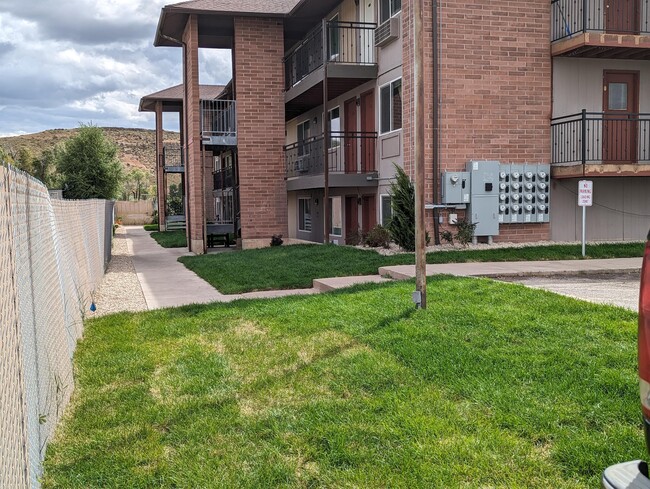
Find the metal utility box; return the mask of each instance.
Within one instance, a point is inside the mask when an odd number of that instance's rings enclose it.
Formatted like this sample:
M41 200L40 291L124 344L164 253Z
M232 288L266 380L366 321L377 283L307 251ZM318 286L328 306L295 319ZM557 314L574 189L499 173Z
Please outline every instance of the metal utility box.
M465 205L470 203L470 176L469 172L443 172L442 185L442 203L446 205Z
M469 215L472 223L476 225L474 236L486 236L491 237L499 234L499 177L500 163L497 161L470 161L467 166L471 181L470 190L470 198Z
M529 223L540 223L549 222L550 218L549 212L550 192L550 164L513 164L511 165L501 165L499 172L499 223L506 224Z

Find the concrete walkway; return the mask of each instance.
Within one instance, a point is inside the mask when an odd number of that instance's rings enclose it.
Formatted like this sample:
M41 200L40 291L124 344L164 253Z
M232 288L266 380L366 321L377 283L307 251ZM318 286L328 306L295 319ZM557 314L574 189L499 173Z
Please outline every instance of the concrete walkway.
M192 256L182 248L161 248L141 226L126 226L125 231L132 255L132 261L146 301L148 309L179 306L198 303L221 302L228 302L239 299L272 298L294 295L304 295L344 288L363 283L381 283L391 280L403 280L415 277L415 265L381 267L377 275L317 279L313 281L313 288L257 292L229 295L222 294L209 284L177 261L180 256ZM498 262L427 265L427 275L446 274L458 276L508 277L517 276L556 276L562 274L576 275L594 273L608 273L640 270L642 258L626 258L622 259L516 262Z
M281 297L289 295L301 295L317 293L315 289L302 289L254 292L243 294L228 295L222 294L179 262L178 258L182 256L194 256L183 248L163 248L140 226L125 226L126 235L132 254L132 261L138 278L149 310L153 309L214 302L228 302L239 299L270 298Z
M426 265L426 272L427 276L446 274L457 276L473 276L490 277L544 275L572 274L632 271L641 269L642 258L633 258L541 261L460 263ZM400 265L379 268L380 276L388 276L396 280L415 278L415 265Z

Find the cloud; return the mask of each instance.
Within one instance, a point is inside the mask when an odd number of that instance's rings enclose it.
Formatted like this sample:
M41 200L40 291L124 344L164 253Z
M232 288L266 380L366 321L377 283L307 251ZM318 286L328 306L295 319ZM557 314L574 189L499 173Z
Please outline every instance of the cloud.
M36 132L51 128L67 128L91 121L97 125L154 128L153 115L138 113L139 100L142 96L182 82L181 50L176 48L154 48L152 44L160 9L168 0L67 0L57 3L40 0L1 0L0 5L0 58L2 62L3 79L0 85L0 135ZM231 58L228 50L200 50L200 81L207 84L226 84L231 76ZM173 118L169 128L165 118L166 129L178 130L177 118Z

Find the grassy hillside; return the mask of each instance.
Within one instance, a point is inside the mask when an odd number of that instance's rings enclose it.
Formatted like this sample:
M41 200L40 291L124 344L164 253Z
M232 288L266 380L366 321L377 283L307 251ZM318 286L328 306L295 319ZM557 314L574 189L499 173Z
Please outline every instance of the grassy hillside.
M136 168L144 169L153 174L155 167L155 134L154 130L118 128L103 128L108 139L114 142L119 147L118 156L123 165L126 172ZM0 137L0 145L10 154L17 154L21 148L26 148L37 157L43 150L51 148L65 141L77 133L77 129L54 129L37 133L11 137ZM164 131L164 141L175 143L179 142L179 133Z

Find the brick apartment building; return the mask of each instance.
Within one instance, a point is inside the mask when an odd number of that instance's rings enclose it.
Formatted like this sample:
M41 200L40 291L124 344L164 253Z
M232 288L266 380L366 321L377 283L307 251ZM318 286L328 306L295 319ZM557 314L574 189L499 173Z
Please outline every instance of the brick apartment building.
M142 99L141 110L156 111L158 171L163 177L170 165L162 141L162 112L168 109L181 113L181 164L173 167L184 174L188 241L191 252L205 253L210 233L238 233L244 248L267 245L274 233L293 240L330 241L342 243L390 218L389 187L397 164L413 175L414 71L412 0L194 0L163 7L154 44L183 49L183 86L175 87L171 102L157 93ZM577 181L585 177L594 181L595 205L589 212L588 239L643 239L650 215L650 0L481 0L471 3L424 0L425 147L427 226L448 225L450 214L465 215L464 205L443 207L441 196L447 172L463 172L470 161L497 161L504 165L550 164L550 195L530 194L531 212L545 207L536 195L550 206L550 218L510 220L499 214L498 241L577 240L582 216L576 205ZM232 52L232 83L220 90L199 85L198 48L227 48ZM511 212L512 194L493 213ZM164 179L159 177L161 212L164 216Z

